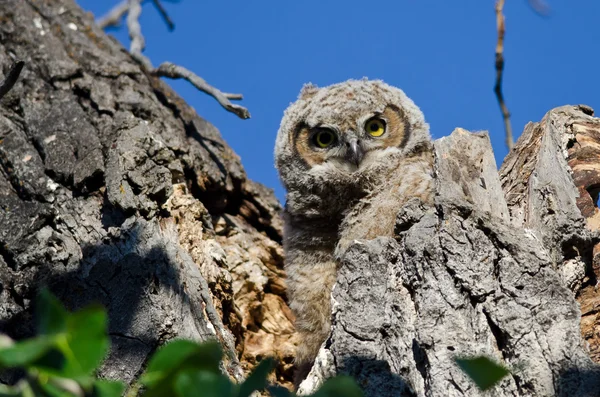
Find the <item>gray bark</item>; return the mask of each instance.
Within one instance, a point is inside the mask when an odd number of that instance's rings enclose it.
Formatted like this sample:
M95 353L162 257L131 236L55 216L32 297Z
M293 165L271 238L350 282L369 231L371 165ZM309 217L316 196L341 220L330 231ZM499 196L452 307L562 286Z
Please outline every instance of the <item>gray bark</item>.
M130 382L140 375L149 356L163 343L175 337L220 340L227 355L224 368L237 380L262 357L274 355L280 359L275 380L290 385L294 342L291 313L286 305L278 202L269 190L247 179L239 160L211 124L201 118L161 81L146 74L120 45L108 37L70 0L3 0L0 10L0 65L3 76L16 59L27 63L19 81L0 103L0 331L17 338L33 335L32 301L39 286L48 285L71 310L98 300L108 308L112 349L100 375ZM587 107L563 107L550 112L541 123L529 125L498 175L487 136L460 130L436 143L437 194L435 208L411 202L397 214L397 237L356 243L345 256L334 292L333 330L304 389L311 389L325 377L344 372L355 376L370 396L472 396L480 394L453 362L454 355L488 354L514 370L494 391L494 395L529 396L574 396L599 395L597 368L589 358L579 330L580 313L573 293L596 282L598 265L592 251L596 239L589 221L598 214L594 201L600 178L590 174L590 150L574 153L572 148L589 144L600 125ZM10 374L0 374L0 381L11 382Z
M25 60L25 68L13 89L2 100L0 108L0 331L18 339L33 335L32 302L40 286L47 285L72 311L97 300L108 308L112 349L99 375L130 382L140 375L150 355L163 343L178 336L199 341L217 337L226 352L225 370L237 380L262 357L275 354L281 360L276 377L283 381L291 379L292 333L291 317L283 299L280 206L271 191L247 179L239 160L211 124L201 118L160 80L148 75L116 41L106 36L72 0L3 0L0 5L0 71L5 75L15 60ZM0 381L11 382L10 374L2 374Z
M496 396L600 396L600 369L591 359L580 332L581 314L574 294L586 281L595 282L589 272L596 235L587 228L577 204L578 192L567 159L575 138L572 128L574 124L598 123L589 108L566 106L550 111L541 123L529 124L498 174L487 133L472 134L458 128L451 136L436 140L436 205L428 208L417 201L410 202L397 214L397 237L356 242L344 256L332 297L334 302L332 331L308 377L301 386L301 392L313 391L323 378L338 373L347 373L355 377L364 388L367 396L484 396L455 364L454 358L485 355L511 369L511 373L490 392Z

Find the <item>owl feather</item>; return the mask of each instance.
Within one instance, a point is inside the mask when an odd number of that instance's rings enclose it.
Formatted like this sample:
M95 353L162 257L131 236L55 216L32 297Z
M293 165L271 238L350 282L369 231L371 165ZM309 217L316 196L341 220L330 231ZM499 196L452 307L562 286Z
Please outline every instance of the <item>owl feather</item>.
M297 100L286 109L277 136L275 148L275 164L287 193L284 214L284 244L289 304L296 317L296 329L300 337L296 358L297 367L296 384L303 379L328 335L331 327L331 291L335 283L339 259L354 240L374 238L380 236L393 236L396 213L407 201L416 198L427 204L433 202L433 154L429 128L421 111L403 91L378 80L361 79L348 81L321 88L311 84L303 87Z

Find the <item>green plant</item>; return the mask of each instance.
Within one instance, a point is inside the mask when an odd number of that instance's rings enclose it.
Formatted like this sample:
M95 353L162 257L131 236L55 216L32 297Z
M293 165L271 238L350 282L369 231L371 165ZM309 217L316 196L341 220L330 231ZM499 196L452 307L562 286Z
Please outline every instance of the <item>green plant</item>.
M0 385L0 397L11 396L31 397L35 396L62 397L82 396L87 397L115 397L122 396L125 386L122 382L97 379L94 374L108 350L107 319L105 309L98 305L92 305L74 313L69 313L53 295L44 289L38 296L36 313L38 336L27 340L16 342L4 335L0 335L0 369L18 368L25 370L25 376L14 386ZM254 391L267 389L267 377L274 367L274 361L270 359L263 360L243 383L234 383L219 369L223 353L219 344L213 341L201 343L184 340L175 340L160 348L151 359L140 381L144 389L141 394L146 397L172 396L183 397L195 396L204 397L249 397ZM362 392L353 380L347 377L337 377L327 381L312 397L362 397ZM273 397L291 397L295 395L282 387L270 386L269 390ZM131 389L128 395L138 395L138 389Z
M36 315L38 336L24 341L15 342L4 335L0 349L0 368L20 368L26 370L26 375L15 387L0 385L0 396L49 396L53 397L84 396L112 397L121 395L124 388L123 383L97 379L92 375L106 354L109 344L106 328L107 319L105 311L101 306L93 305L74 313L67 312L57 299L44 289L38 298Z
M496 363L490 359L484 356L477 356L479 357L465 358L455 358L455 361L461 369L477 386L480 390L485 391L490 389L496 385L501 380L510 373L508 369Z

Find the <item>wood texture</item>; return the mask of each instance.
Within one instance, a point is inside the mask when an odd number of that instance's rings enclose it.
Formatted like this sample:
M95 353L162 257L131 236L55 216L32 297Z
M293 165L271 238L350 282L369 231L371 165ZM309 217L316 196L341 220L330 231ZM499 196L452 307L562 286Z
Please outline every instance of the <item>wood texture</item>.
M332 334L322 348L315 366L301 387L303 393L315 390L323 378L338 373L348 373L357 378L368 396L484 396L454 363L454 358L484 354L511 369L512 373L491 391L496 396L600 396L600 367L590 359L588 348L580 333L581 316L574 292L587 282L586 261L590 262L595 236L588 228L577 205L578 193L568 162L569 133L574 125L598 122L578 107L564 107L553 110L538 124L529 124L498 175L488 137L485 133L472 134L460 129L436 142L436 205L429 208L414 200L397 215L397 239L378 239L354 244L345 256L332 297L334 304Z
M4 76L17 59L26 62L20 78L0 103L0 330L18 339L33 334L32 301L39 286L48 285L71 310L98 300L109 309L112 350L99 375L131 381L139 376L149 356L163 343L175 337L220 340L227 354L226 371L238 380L264 356L275 355L280 362L273 380L289 386L294 352L293 317L286 304L281 239L280 206L269 189L248 180L238 158L222 139L217 129L199 116L160 80L147 76L120 45L107 36L70 0L6 0L0 11L0 69ZM346 253L333 294L333 330L302 390L308 391L335 373L351 373L370 396L482 396L453 362L454 356L486 354L514 370L492 393L499 396L600 396L600 376L596 363L600 358L599 295L595 288L600 268L597 197L600 184L600 122L586 106L567 106L551 110L541 122L529 124L498 174L487 135L460 130L436 142L436 205L429 208L413 200L397 215L397 238L358 242ZM14 381L10 374L0 374L0 382Z
M109 309L112 350L99 375L131 381L140 375L149 356L164 342L176 337L220 340L227 354L226 370L238 380L262 358L274 354L280 361L276 376L284 385L290 379L293 354L293 320L286 305L282 265L280 207L271 190L248 180L239 160L214 126L200 117L160 80L146 75L123 47L94 25L92 16L84 14L72 0L5 0L0 7L0 71L4 76L16 59L26 61L18 83L2 99L0 110L0 330L18 339L33 334L32 301L40 285L48 285L71 310L97 300ZM10 381L6 374L0 376L0 381Z

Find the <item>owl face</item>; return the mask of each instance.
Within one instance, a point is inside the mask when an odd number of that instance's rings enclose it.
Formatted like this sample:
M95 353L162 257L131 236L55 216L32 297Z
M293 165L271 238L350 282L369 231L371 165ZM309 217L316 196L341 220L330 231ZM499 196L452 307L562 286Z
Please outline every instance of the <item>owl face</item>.
M384 150L388 148L401 148L407 135L407 124L402 110L390 103L382 109L370 109L365 105L363 110L359 104L352 104L355 111L360 111L356 114L349 114L344 117L338 117L332 112L332 116L311 125L305 122L300 123L292 139L295 152L306 164L309 169L331 167L336 168L341 172L353 173L372 161L372 152Z
M288 191L303 187L313 190L325 184L334 185L345 185L360 182L360 178L372 171L379 172L386 162L386 156L403 156L413 150L421 143L430 142L429 129L419 108L399 89L388 85L379 80L350 80L320 89L310 84L304 86L297 101L290 105L285 113L278 133L275 151L275 160L281 179Z

